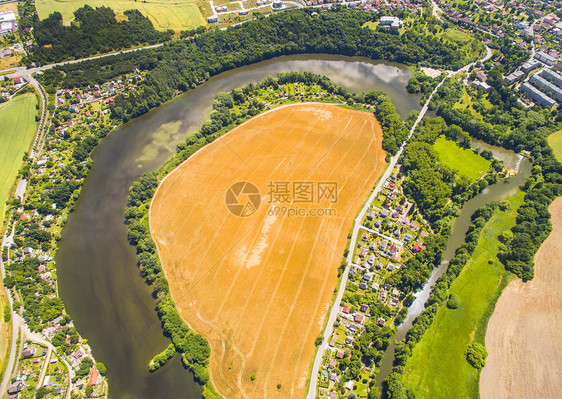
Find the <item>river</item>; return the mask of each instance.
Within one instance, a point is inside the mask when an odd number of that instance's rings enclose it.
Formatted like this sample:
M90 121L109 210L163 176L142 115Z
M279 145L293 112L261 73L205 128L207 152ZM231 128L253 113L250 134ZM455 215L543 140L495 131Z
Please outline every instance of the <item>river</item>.
M126 399L173 398L200 398L201 390L181 364L178 356L156 373L148 373L147 366L151 358L169 344L160 327L150 289L139 275L134 248L129 245L123 216L129 187L144 171L155 170L175 152L175 144L197 129L209 116L214 95L282 71L309 71L325 75L352 92L381 90L387 93L402 116L419 107L419 97L408 95L404 89L411 74L406 67L396 64L340 56L300 55L278 58L229 71L212 78L208 82L130 122L117 128L98 146L93 155L94 165L84 184L81 196L63 231L56 260L60 294L80 334L88 340L96 360L104 363L110 371L109 378L110 398Z
M508 168L517 168L517 174L505 181L501 181L488 187L484 191L465 203L461 210L460 214L453 223L450 237L443 255L442 263L432 273L429 280L419 292L415 294L415 299L410 307L406 318L392 338L392 342L385 352L376 380L376 384L380 389L384 380L392 370L394 358L395 346L394 342L403 340L415 319L424 309L424 305L430 295L432 286L447 269L449 263L458 247L464 242L466 233L470 224L473 213L479 208L490 202L498 201L510 197L518 192L520 187L530 175L532 164L525 158L521 159L519 155L511 151L499 147L495 147L480 141L473 140L473 148L492 150L494 157L502 160Z

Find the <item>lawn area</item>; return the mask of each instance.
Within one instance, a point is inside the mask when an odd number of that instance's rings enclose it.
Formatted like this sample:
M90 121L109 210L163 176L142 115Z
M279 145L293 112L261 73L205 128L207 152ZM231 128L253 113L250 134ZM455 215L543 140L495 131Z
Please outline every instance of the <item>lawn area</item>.
M376 29L378 25L378 22L368 21L369 22L365 22L362 27L367 27L373 30L377 30Z
M469 34L456 28L450 28L440 34L435 35L438 37L442 37L445 40L457 44L462 51L465 56L464 60L475 60L480 58L484 56L486 52L485 47L477 40Z
M549 136L548 137L548 142L552 149L557 160L562 163L562 130L559 131L554 133Z
M479 372L466 361L465 350L474 339L483 344L488 321L503 289L512 276L503 266L496 257L499 245L498 236L501 232L509 230L515 223L518 208L523 203L524 193L521 192L508 199L510 209L503 211L498 210L483 228L473 255L448 292L458 295L461 305L456 309L449 309L444 305L438 311L432 324L415 348L405 367L403 380L406 387L414 393L416 398L466 398L479 396Z
M17 96L8 102L0 105L0 147L3 151L0 151L0 214L3 215L6 200L13 185L19 169L22 163L22 159L24 152L28 151L32 143L37 126L34 117L39 113L35 106L38 102L36 95L32 93Z
M439 156L439 161L446 166L454 170L456 170L462 175L468 178L472 181L475 181L479 178L489 169L491 162L476 154L472 150L462 148L455 141L445 138L445 136L441 136L435 141L434 148Z
M172 1L160 0L145 0L141 1L129 0L113 0L110 2L103 0L36 0L36 8L40 19L44 19L54 12L57 11L61 13L65 24L69 24L74 18L74 11L87 4L93 7L109 6L116 12L118 20L124 18L122 14L125 10L137 9L151 20L155 28L161 30L171 29L177 31L191 29L207 23L203 16L199 7L205 2L198 0L176 0Z
M17 66L23 57L21 54L15 54L10 56L4 57L0 59L0 69L5 69ZM10 73L12 72L7 72Z

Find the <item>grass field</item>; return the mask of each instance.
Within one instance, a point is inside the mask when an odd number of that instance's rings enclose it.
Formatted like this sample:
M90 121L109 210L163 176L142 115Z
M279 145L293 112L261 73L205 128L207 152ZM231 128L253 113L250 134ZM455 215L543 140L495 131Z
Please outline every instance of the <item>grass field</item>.
M11 334L12 324L11 326L12 321L10 320L6 322L4 319L3 310L4 312L4 305L9 307L9 303L4 290L0 293L0 309L2 313L0 316L0 377L1 379L6 371L8 363L9 357L9 348L11 344L11 340L12 338Z
M11 188L15 182L18 171L22 163L22 159L24 152L28 151L32 143L37 126L34 117L39 113L36 109L37 99L34 93L30 93L14 97L11 101L0 105L0 152L0 212L3 216L5 204Z
M327 104L294 104L278 108L252 119L196 153L172 172L161 184L150 207L150 226L169 284L171 293L183 318L197 331L206 336L212 346L210 372L213 384L223 397L235 398L282 397L304 397L315 350L314 341L321 332L332 300L339 265L345 248L351 223L386 166L380 125L371 114ZM232 184L241 181L252 182L260 191L261 204L255 213L247 217L233 216L226 207L225 195ZM289 199L293 198L294 182L313 182L314 202L278 203L277 211L268 194L281 194L282 188L270 190L270 182L289 182ZM338 187L336 202L324 198L318 201L317 182L334 182ZM314 209L330 209L329 216L310 216ZM288 211L304 210L306 215L288 217Z
M491 162L476 154L471 150L460 147L455 141L447 139L445 136L441 136L435 141L434 148L439 156L439 161L443 164L454 170L456 170L462 175L468 178L472 181L475 181L479 178L489 169Z
M419 343L415 346L411 357L407 362L404 372L404 382L407 388L413 391L417 398L461 398L478 397L479 372L466 361L465 350L474 339L483 344L487 323L502 289L511 277L496 257L499 245L498 235L514 226L518 208L523 202L524 193L519 193L509 199L510 209L502 212L498 210L483 228L473 255L459 276L453 283L449 291L460 298L460 306L456 309L448 309L445 305L439 309L432 324Z
M205 25L206 21L201 12L199 7L201 0L175 0L171 1L161 0L146 0L142 1L126 0L113 0L109 2L104 0L36 0L36 8L39 16L42 20L47 17L52 13L56 11L62 13L64 24L69 24L74 18L74 11L87 4L93 7L97 7L106 6L110 7L118 14L130 9L137 9L151 20L155 28L162 30L171 29L177 31L196 28L201 25Z
M562 130L559 131L554 133L549 136L548 137L548 142L552 149L557 160L562 163Z
M558 197L548 208L552 216L553 231L541 246L535 257L535 276L533 280L525 283L518 279L512 280L502 294L486 331L486 345L489 355L481 375L480 390L482 398L496 399L507 398L559 398L562 391L562 344L562 293L560 289L562 285L562 270L559 265L562 254L562 198Z

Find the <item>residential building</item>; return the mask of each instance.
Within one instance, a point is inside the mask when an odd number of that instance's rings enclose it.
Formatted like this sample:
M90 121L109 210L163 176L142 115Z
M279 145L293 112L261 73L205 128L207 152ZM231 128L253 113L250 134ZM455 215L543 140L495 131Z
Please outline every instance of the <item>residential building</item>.
M491 90L491 86L485 82L477 81L473 81L472 85L478 89L483 91L487 93L488 92Z
M562 102L562 89L554 84L545 79L537 74L536 74L531 77L530 82L536 87L544 91L553 97L558 101Z
M529 95L530 97L541 105L549 107L556 105L556 101L551 98L530 84L528 83L523 83L521 86L521 91Z
M526 74L522 71L516 71L504 77L505 84L509 86L523 79L525 75ZM537 66L540 63L536 62Z
M557 86L562 88L562 75L561 75L553 70L549 69L544 69L541 73L540 75L547 80L551 81L553 83Z
M531 59L523 64L521 68L522 71L526 73L528 73L533 70L539 68L541 64L540 64L539 60L535 59Z
M556 63L556 59L542 51L538 51L534 56L534 58L547 65L550 66L554 65Z

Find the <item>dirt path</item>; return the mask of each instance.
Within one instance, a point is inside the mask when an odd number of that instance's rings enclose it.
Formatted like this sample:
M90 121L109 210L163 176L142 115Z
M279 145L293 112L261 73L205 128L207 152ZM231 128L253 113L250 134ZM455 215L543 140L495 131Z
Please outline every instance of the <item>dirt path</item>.
M486 338L486 346L489 353L486 366L481 373L480 391L482 399L495 398L559 398L562 389L562 261L562 197L555 200L549 209L552 216L553 231L536 254L535 277L531 282L525 283L518 279L511 282L502 294L488 327Z

